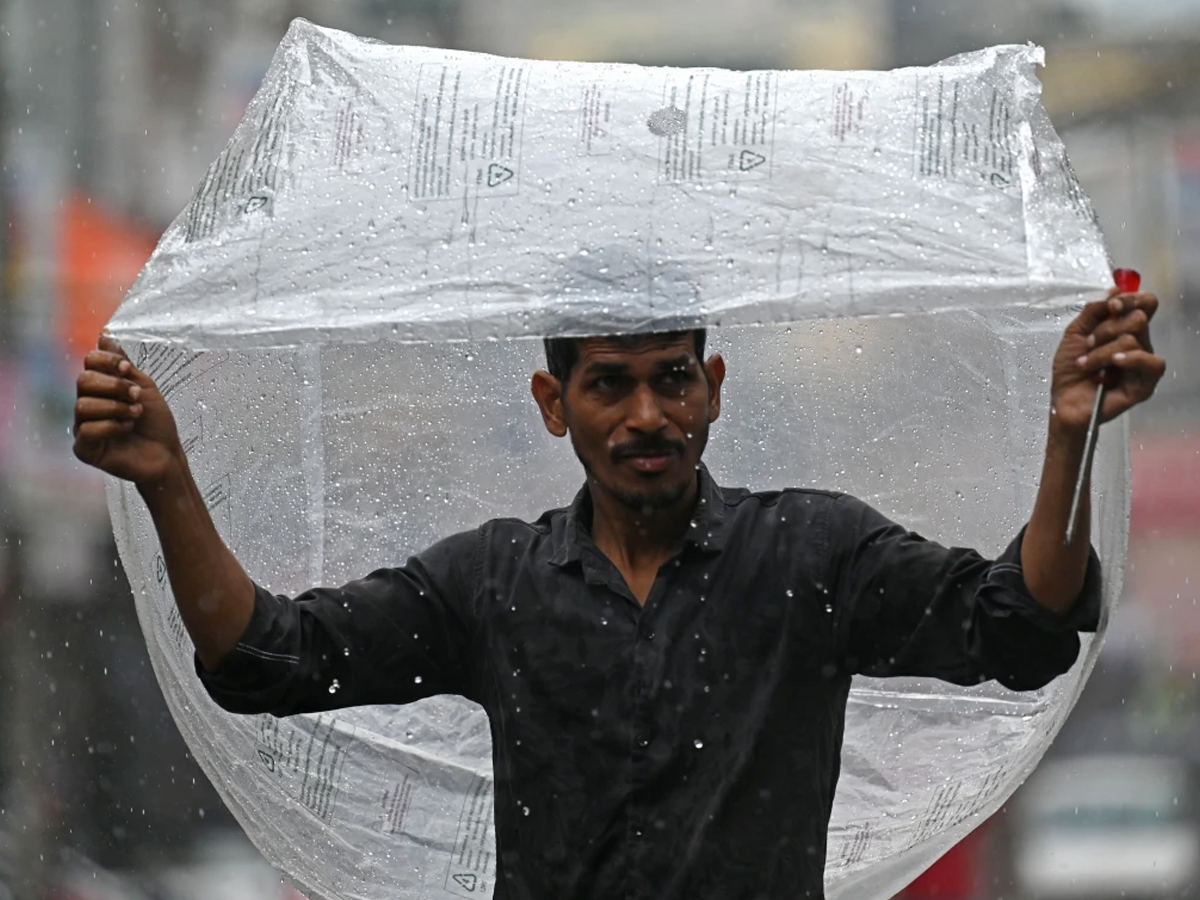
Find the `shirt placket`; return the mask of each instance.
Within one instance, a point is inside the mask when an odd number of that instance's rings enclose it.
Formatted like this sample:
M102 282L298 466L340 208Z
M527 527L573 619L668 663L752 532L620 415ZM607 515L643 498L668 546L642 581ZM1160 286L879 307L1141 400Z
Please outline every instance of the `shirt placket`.
M645 875L644 857L651 852L650 841L654 811L643 796L653 769L652 759L656 740L662 740L661 727L648 700L656 672L662 671L661 658L665 650L665 643L657 628L661 598L666 594L672 577L678 567L678 557L663 564L640 613L633 652L633 744L631 750L631 785L627 831L630 862L626 900L653 900Z

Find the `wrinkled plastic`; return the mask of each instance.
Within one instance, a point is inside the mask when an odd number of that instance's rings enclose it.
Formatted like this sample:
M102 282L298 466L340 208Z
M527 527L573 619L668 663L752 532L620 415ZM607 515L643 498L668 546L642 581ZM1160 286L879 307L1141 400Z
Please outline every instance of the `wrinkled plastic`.
M214 522L253 578L278 593L349 580L495 515L530 517L570 501L583 476L567 444L546 434L527 391L529 374L542 363L537 335L597 334L707 325L730 370L706 459L719 483L849 490L925 536L998 554L1032 510L1044 437L1050 356L1074 303L1102 295L1112 278L1090 208L1038 99L1038 47L994 47L927 68L880 72L735 72L529 61L378 44L297 21L287 35L244 121L154 255L109 327L167 394ZM161 687L192 751L259 849L313 898L488 897L494 875L489 731L483 711L458 697L279 720L223 714L202 691L145 506L129 485L109 482L115 532ZM830 898L887 898L1000 805L1036 764L1077 698L1101 642L1086 636L1078 664L1046 689L1018 695L993 684L966 689L921 679L855 681L828 852L827 883ZM1128 482L1124 426L1105 427L1095 465L1093 538L1105 562L1105 608L1119 595L1126 536Z

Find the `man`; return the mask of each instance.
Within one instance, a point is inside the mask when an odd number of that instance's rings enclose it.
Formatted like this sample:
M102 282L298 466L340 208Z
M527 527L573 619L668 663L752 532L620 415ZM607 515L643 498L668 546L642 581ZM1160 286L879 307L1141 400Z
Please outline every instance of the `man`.
M182 451L171 414L153 382L104 337L79 377L75 450L81 460L136 484L153 516L178 606L195 644L197 672L216 701L232 712L284 715L364 704L408 702L438 693L460 693L487 709L495 748L497 899L696 900L821 897L828 821L838 772L846 700L852 674L927 675L966 685L992 677L1017 690L1039 687L1069 668L1079 652L1078 631L1096 627L1100 568L1088 545L1086 508L1078 538L1065 547L1063 537L1099 369L1111 365L1123 375L1104 403L1105 421L1149 397L1165 369L1148 336L1156 297L1115 293L1086 307L1067 329L1053 362L1049 434L1040 489L1029 523L997 561L924 541L850 496L806 489L760 493L717 487L700 462L710 425L719 415L725 361L703 355L704 332L547 341L548 370L533 374L532 391L549 432L571 438L587 479L570 509L549 512L533 524L500 519L442 541L408 561L337 589L318 588L290 600L254 585L214 530Z

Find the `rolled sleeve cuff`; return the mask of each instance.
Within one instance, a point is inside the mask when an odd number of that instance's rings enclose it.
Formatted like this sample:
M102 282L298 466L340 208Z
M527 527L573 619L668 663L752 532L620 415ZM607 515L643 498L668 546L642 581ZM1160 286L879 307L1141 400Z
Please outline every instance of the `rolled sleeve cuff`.
M1001 555L994 561L988 573L987 580L1005 589L997 594L1012 599L1015 604L1014 612L1046 631L1052 633L1081 632L1095 632L1099 627L1102 605L1102 570L1098 555L1093 547L1089 547L1089 555L1083 587L1071 609L1063 614L1055 613L1036 600L1030 592L1025 581L1021 560L1021 548L1026 529L1022 528L1020 532Z
M289 685L297 672L300 662L294 628L289 627L289 613L283 600L256 584L254 608L246 629L236 646L225 656L214 670L207 670L194 654L194 664L197 675L211 698L223 709L237 713L279 712Z

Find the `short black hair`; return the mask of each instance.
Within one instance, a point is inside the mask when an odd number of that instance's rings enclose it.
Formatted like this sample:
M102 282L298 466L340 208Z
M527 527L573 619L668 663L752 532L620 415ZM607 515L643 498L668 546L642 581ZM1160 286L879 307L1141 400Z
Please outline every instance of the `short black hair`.
M544 343L548 372L565 387L569 379L570 374L579 358L578 342L583 338L545 338ZM607 336L602 339L613 341L623 346L633 346L650 339L674 339L689 334L693 336L697 359L702 363L704 359L704 351L706 339L706 330L701 328L688 331L678 331Z

